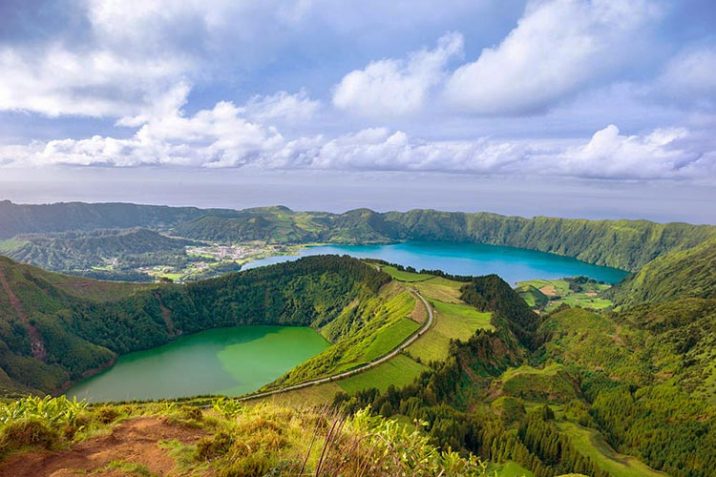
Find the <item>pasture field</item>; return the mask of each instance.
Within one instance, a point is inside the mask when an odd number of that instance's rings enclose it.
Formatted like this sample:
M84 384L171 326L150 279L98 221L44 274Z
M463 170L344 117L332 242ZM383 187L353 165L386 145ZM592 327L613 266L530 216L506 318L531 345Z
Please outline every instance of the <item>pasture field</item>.
M454 339L464 341L468 339L479 329L495 329L491 323L491 313L478 311L474 308L466 304L448 303L428 298L435 311L435 323L431 330L419 339L408 348L408 353L424 362L439 361L447 358L449 352L450 340Z
M573 423L564 421L557 423L559 430L566 434L579 452L589 457L597 463L599 467L607 471L614 477L667 477L665 473L654 470L634 457L620 454L613 450L597 431L585 428Z
M374 388L384 391L391 385L398 387L404 386L413 382L422 372L427 370L427 367L415 361L409 357L401 354L382 364L376 367L359 374L337 382L340 387L347 393L352 394L363 389Z
M381 265L381 270L388 274L393 278L399 281L411 283L412 282L420 282L428 280L432 278L432 276L423 274L416 273L400 270L392 266Z
M609 284L590 282L579 285L580 290L576 291L570 287L570 281L566 279L549 280L541 279L518 282L516 289L522 297L533 309L551 312L563 304L573 307L579 307L596 310L600 310L612 307L614 303L603 296L603 292L610 288Z

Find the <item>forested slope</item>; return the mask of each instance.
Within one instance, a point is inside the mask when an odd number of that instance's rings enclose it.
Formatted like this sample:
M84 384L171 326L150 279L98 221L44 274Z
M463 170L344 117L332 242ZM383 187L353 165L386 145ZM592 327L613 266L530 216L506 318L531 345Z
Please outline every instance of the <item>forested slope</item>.
M616 303L625 306L635 305L646 302L662 302L684 297L716 298L716 240L710 240L690 249L674 251L659 257L643 267L635 274L616 287L610 292Z
M472 452L493 462L515 462L539 477L550 477L567 471L602 477L659 476L658 470L675 477L710 477L716 465L716 299L682 298L631 306L620 311L600 313L564 306L549 315L537 317L508 285L495 276L469 278L462 286L462 300L481 310L492 310L496 331L481 330L465 342L453 342L449 358L404 388L368 389L352 394L339 394L334 402L351 413L366 406L380 415L427 421L426 429L440 446ZM672 277L667 273L654 278L656 287ZM716 277L709 275L700 279L712 286Z
M0 202L0 239L12 237L19 234L58 232L77 230L82 231L110 228L149 227L170 226L205 214L209 211L196 208L141 205L125 203L90 203L74 202L36 205L18 204L5 200ZM221 211L213 210L211 214L219 214Z
M82 233L70 232L41 235L24 235L18 237L19 246L6 255L20 262L34 264L50 270L79 270L90 269L98 264L120 260L125 264L149 265L160 264L169 265L176 261L178 255L184 255L185 247L197 243L189 240L172 238L147 229L121 229L101 230Z

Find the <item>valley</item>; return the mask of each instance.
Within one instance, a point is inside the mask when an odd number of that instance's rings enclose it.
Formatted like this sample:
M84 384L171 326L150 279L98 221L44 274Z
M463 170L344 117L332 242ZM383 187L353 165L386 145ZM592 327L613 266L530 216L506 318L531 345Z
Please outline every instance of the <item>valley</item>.
M691 247L685 244L711 233L708 229L678 227L660 239L661 254L633 272L576 260L576 248L567 256L499 245L409 239L373 244L286 242L213 242L176 235L181 227L164 224L161 228L52 232L32 245L46 255L92 260L115 252L127 262L148 256L160 261L174 253L197 261L232 262L240 272L216 268L215 278L172 274L168 261L154 266L163 271L152 281L98 281L88 277L59 274L0 257L3 287L0 291L0 389L5 399L0 405L0 438L10 457L0 460L0 475L21 462L13 459L29 448L31 463L45 447L61 456L97 446L112 449L93 432L125 433L125 426L149 422L169 435L183 436L182 425L196 430L190 439L159 446L165 473L207 475L223 466L250 466L258 456L241 452L237 439L256 439L266 469L302 461L311 469L322 465L322 453L343 449L333 434L341 427L341 439L387 439L396 447L419 441L436 465L445 466L452 459L478 476L550 477L575 471L593 477L649 476L706 477L715 463L716 371L714 360L714 243L710 238ZM124 462L119 456L85 468L100 472L151 472L155 463L140 457ZM46 421L30 394L83 398L78 404L53 397L41 409L79 406L74 417ZM310 216L272 208L252 212L254 218L279 214L306 225ZM26 441L13 429L36 419L40 441ZM16 236L5 247L27 243ZM309 415L314 428L295 415Z

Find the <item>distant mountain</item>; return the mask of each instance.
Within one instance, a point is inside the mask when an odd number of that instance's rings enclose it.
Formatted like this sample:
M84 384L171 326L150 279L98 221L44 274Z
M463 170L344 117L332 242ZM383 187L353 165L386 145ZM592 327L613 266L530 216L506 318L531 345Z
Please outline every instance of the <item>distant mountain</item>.
M139 227L171 229L174 234L190 239L224 242L241 242L257 240L282 244L296 244L314 242L341 243L381 243L410 240L422 240L482 243L527 248L576 258L593 264L604 265L635 271L648 262L668 252L690 248L716 236L716 227L681 223L660 224L647 221L569 219L538 217L532 219L485 213L444 212L432 210L378 213L367 209L359 209L339 214L320 212L296 212L284 207L271 207L240 210L183 208L126 204L100 204L66 203L47 205L19 205L0 201L0 237L9 238L23 233Z
M381 243L410 240L420 240L483 243L532 249L576 258L590 263L615 267L633 271L662 254L672 250L682 250L696 245L711 237L716 237L716 227L691 225L682 223L660 224L646 221L608 220L593 221L589 220L539 217L531 219L482 213L443 212L431 210L379 213L366 209L361 209L339 214L293 212L284 208L268 208L243 211L232 217L208 215L179 224L174 232L187 238L233 242L260 240L278 243L326 242L333 243Z
M76 202L36 205L16 204L6 200L0 202L0 238L9 238L19 234L73 231L83 231L113 228L150 227L163 227L172 226L199 216L205 215L207 211L191 207L175 207L131 204L125 203L101 203L95 204ZM213 210L212 214L221 214L221 210Z

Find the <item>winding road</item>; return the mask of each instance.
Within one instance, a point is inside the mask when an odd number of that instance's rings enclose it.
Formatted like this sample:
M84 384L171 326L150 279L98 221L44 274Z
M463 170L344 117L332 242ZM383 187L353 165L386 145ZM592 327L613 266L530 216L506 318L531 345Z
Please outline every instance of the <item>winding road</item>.
M433 325L434 319L433 309L424 297L415 290L410 290L423 304L428 314L428 318L423 326L411 335L397 347L390 352L375 360L348 371L327 377L314 379L298 384L278 389L244 396L236 399L242 401L254 400L301 389L316 385L327 383L353 376L384 363L396 356L412 344L424 334Z

